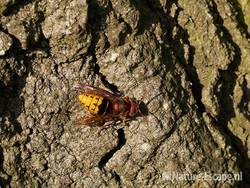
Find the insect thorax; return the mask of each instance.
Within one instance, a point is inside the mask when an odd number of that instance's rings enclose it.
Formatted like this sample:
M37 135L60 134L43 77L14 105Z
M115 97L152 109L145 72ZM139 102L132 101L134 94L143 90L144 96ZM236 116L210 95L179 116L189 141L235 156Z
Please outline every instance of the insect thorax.
M79 94L79 99L83 106L86 110L93 114L98 114L102 115L105 114L106 111L109 104L109 101L104 97L98 95L92 94L81 94L80 96Z

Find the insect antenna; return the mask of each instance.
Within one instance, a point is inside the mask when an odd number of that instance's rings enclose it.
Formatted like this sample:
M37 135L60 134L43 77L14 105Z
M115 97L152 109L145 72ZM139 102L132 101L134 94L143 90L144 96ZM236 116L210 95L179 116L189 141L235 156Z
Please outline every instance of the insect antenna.
M146 115L150 114L154 116L155 116L153 111L152 113L148 108L148 106L152 101L153 103L153 99L154 100L161 95L165 95L163 94L165 93L161 92L157 94L150 99L149 99L145 104L142 100L139 105L140 105L139 108L140 106L140 111L144 110L146 112L143 112L148 114ZM142 111L141 113L143 114Z
M161 95L165 95L163 94L165 93L161 92L159 93L154 96L144 104L147 106L150 104L148 103L150 103L155 99Z

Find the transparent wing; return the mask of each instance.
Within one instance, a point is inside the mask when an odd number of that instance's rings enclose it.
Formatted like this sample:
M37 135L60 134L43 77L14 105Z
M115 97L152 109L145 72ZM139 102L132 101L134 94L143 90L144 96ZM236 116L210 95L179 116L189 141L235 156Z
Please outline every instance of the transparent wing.
M83 125L90 126L105 126L103 125L107 122L113 121L117 121L117 118L115 118L111 115L102 116L100 115L95 115L87 114L89 115L82 116L82 117L77 119L75 122L75 124L79 126Z
M86 93L89 93L103 96L104 97L110 98L111 100L114 99L121 97L118 95L116 95L110 92L100 88L94 86L82 84L78 84L76 85L75 85L73 89Z

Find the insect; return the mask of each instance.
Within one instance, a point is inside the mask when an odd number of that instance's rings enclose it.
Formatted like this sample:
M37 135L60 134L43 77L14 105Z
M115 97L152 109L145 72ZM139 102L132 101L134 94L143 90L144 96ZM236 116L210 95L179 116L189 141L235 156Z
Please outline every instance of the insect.
M76 86L75 85L75 89L79 91L78 98L83 107L88 113L88 114L78 119L76 123L91 126L103 126L107 122L115 122L120 121L124 123L124 125L127 120L131 120L138 116L145 116L147 112L143 102L135 99L136 98L130 98L117 93L112 93L108 91L91 85L80 84Z

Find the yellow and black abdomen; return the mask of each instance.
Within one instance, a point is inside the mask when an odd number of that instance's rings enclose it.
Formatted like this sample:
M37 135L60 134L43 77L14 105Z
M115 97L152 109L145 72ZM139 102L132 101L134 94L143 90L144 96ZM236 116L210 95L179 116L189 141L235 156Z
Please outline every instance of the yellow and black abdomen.
M104 97L98 95L92 94L82 94L78 96L78 97L84 108L90 112L90 113L94 114L98 114L102 115L105 114L109 104L109 101Z

